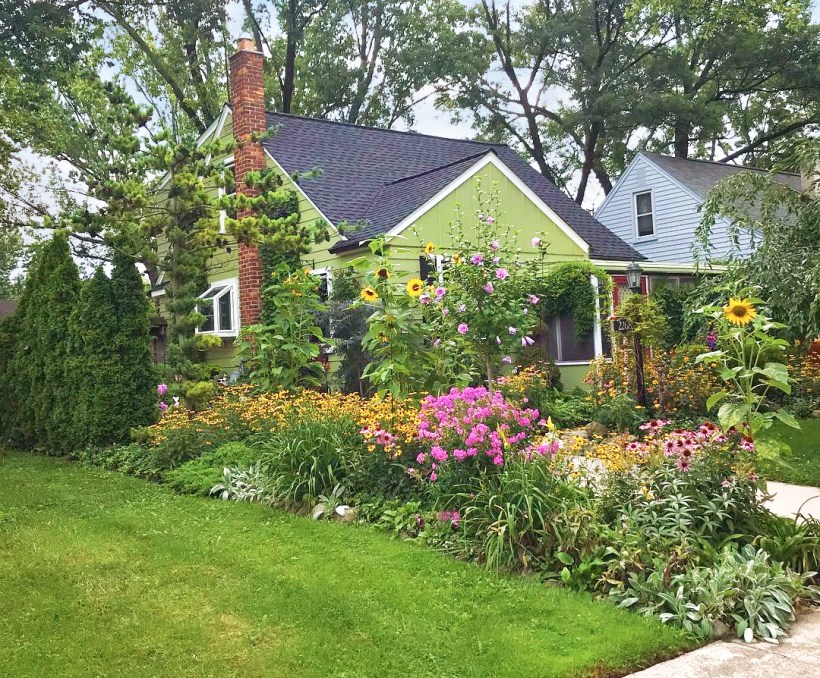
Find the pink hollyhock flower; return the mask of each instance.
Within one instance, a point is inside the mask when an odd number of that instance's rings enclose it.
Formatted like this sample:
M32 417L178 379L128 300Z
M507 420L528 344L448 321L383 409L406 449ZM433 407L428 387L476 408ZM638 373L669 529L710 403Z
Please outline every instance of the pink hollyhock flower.
M509 275L507 270L503 268L500 268L495 271L496 278L500 280L505 280Z
M536 248L541 246L542 240L540 237L533 237L531 241L532 247L536 247Z
M460 334L465 335L469 332L469 327L467 323L462 323L458 325L457 330Z
M476 253L471 256L470 261L472 264L477 266L482 264L484 260L484 255L480 253Z
M435 296L440 298L446 295L446 289L442 287L437 287L435 290Z
M431 299L429 295L427 294L422 294L419 298L420 303L424 305L428 305L430 303Z
M168 388L166 384L162 383L157 386L157 392L160 397L164 396L167 392Z
M498 240L493 240L490 244L490 248L495 251L499 249L500 248L500 244Z
M507 364L511 364L512 360L510 356L505 356L502 360L503 363Z
M163 401L159 403L159 407L160 409L163 413L167 411L169 407L168 404Z
M531 294L528 297L528 299L529 303L534 305L539 303L540 299L537 295Z
M489 294L493 293L494 289L493 283L489 282L485 284L483 288L486 293Z
M517 332L517 328L510 326L508 329L509 334L511 335L515 335Z
M442 315L443 317L447 317L448 316L450 312L449 308L445 307L443 307L442 310Z

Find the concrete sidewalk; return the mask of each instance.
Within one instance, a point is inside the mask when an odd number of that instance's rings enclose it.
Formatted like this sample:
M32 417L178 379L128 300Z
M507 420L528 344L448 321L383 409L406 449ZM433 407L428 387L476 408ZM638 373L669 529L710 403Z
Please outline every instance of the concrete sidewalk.
M768 493L775 496L769 501L764 504L769 510L778 515L793 518L799 510L804 517L813 517L820 520L820 488L807 486L792 485L778 482L768 481L767 486ZM817 674L820 675L820 669Z
M661 663L631 675L626 678L814 678L820 676L820 611L808 611L800 614L789 635L777 645L760 641L748 644L738 640L715 642L669 661Z

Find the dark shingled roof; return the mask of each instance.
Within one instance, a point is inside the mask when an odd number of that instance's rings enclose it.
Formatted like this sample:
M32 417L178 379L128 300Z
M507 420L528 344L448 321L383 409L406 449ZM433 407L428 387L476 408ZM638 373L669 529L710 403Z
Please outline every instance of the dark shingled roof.
M268 112L267 125L280 127L279 133L264 141L266 149L288 173L303 172L316 167L321 169L321 176L303 181L300 187L331 222L363 223L364 227L333 247L334 252L357 247L360 242L386 232L405 218L487 153L494 153L542 200L590 246L590 256L599 259L625 260L645 259L518 156L514 151L504 144L452 139Z
M702 198L705 199L708 192L720 181L740 172L749 171L767 174L766 170L705 160L680 158L660 155L647 152L641 152L649 159L668 174ZM801 191L801 178L799 174L779 173L771 177L776 181L785 185L796 191Z

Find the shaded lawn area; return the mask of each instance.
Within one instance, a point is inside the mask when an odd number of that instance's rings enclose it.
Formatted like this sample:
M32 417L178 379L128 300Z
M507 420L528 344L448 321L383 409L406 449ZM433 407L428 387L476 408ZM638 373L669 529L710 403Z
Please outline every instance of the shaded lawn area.
M316 522L256 506L174 495L167 489L130 478L53 459L14 453L0 455L0 676L289 676L439 676L546 676L615 675L681 651L689 643L675 630L578 594L520 579L500 577L411 544L393 541L374 530Z
M820 419L800 419L801 431L781 424L774 425L768 434L780 441L787 443L791 448L791 453L783 456L778 462L764 467L764 474L767 479L782 482L820 487Z

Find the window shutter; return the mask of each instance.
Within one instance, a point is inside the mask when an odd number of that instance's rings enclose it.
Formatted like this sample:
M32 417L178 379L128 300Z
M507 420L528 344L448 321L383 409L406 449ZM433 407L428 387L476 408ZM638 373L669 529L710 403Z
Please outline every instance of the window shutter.
M435 272L431 266L428 257L424 256L419 256L419 278L427 284L432 284L434 281L434 274Z

